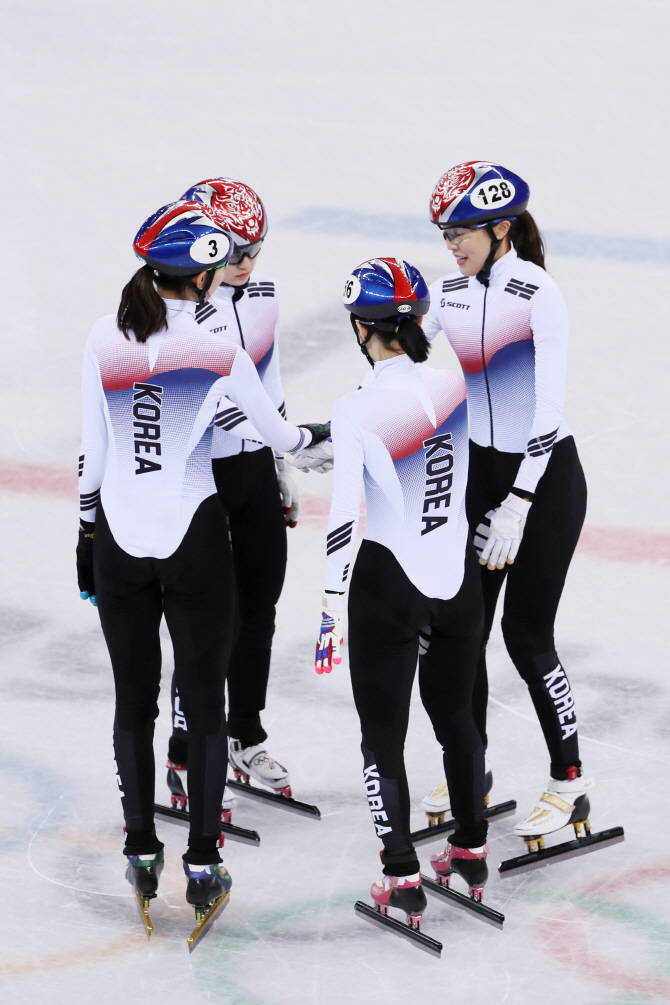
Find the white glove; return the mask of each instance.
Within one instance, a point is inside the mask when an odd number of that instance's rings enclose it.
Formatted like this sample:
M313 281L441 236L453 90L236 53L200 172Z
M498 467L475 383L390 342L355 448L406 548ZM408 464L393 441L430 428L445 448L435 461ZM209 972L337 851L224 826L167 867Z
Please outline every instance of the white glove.
M279 490L282 502L286 524L292 528L296 527L300 508L300 497L299 488L289 473L286 467L286 463L283 458L275 458Z
M488 539L481 553L480 564L487 565L490 570L504 568L505 564L513 564L518 552L531 502L514 494L510 493L498 508L493 511Z
M344 611L344 594L324 594L323 599L323 607L320 631L316 646L315 661L315 670L317 674L330 673L334 665L341 664L340 648L343 642L342 622Z
M294 466L303 471L313 470L319 473L324 473L330 470L334 466L333 445L332 440L328 439L314 446L308 447L298 452L294 455L293 462Z

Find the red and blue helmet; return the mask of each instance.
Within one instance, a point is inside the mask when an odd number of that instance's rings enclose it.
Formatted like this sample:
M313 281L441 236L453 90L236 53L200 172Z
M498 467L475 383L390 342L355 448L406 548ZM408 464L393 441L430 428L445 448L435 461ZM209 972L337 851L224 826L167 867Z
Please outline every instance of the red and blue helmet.
M205 180L189 188L181 198L189 200L197 200L210 208L226 229L230 231L235 245L253 244L263 240L267 232L268 225L266 211L260 198L247 184L225 176Z
M419 271L402 259L392 258L376 258L360 264L346 280L343 297L344 306L358 318L371 321L396 316L398 321L403 317L417 317L427 313L430 305L430 296L426 283Z
M231 236L208 207L199 202L181 200L162 207L143 224L135 237L133 247L138 258L159 272L170 275L193 275L205 270L221 267L226 264L232 249Z
M440 229L471 226L482 223L514 219L526 210L531 190L526 182L517 175L500 165L485 161L464 162L451 168L439 180L431 196L430 209L430 218Z

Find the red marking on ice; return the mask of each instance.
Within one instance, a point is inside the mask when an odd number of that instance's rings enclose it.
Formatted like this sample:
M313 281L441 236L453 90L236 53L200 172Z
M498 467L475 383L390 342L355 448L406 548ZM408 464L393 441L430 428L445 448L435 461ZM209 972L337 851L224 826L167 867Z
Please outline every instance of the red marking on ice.
M638 564L643 563L655 564L670 563L670 535L623 528L584 526L577 549L580 554L604 560ZM73 465L73 470L37 465L7 462L0 462L0 491L41 495L73 500L77 498L77 476ZM317 496L310 493L302 493L299 524L314 527L326 527L330 506L330 497ZM364 525L365 509L364 504L361 513L361 529Z
M21 493L43 495L72 500L77 500L78 496L77 485L78 480L75 465L72 470L53 468L44 466L16 463L0 462L0 490Z
M629 972L617 971L614 962L597 956L592 948L587 913L576 905L571 905L555 912L552 923L545 921L542 927L544 935L550 947L561 962L604 985L621 990L652 995L666 1001L670 999L670 983L662 979ZM666 863L628 870L612 878L593 882L578 892L578 896L589 897L601 897L623 891L638 884L670 878L670 865Z
M583 528L577 548L578 552L600 559L629 563L645 563L656 564L670 562L670 535L623 528L587 526Z

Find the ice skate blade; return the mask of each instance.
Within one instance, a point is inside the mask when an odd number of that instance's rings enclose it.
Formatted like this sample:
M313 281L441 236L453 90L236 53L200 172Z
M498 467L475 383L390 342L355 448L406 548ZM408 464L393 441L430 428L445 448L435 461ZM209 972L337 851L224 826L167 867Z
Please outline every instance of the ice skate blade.
M440 959L443 947L441 943L425 935L419 930L397 920L389 915L382 914L366 903L357 900L355 907L355 912L367 920L390 930L396 934L408 939L424 951Z
M137 905L145 928L145 932L149 940L154 930L149 914L148 899L146 903L137 890L134 890Z
M220 822L220 831L232 840L247 844L255 845L259 845L261 839L259 834L254 830L250 830L222 822ZM189 813L186 811L177 810L171 807L155 804L154 809L155 814L185 827L189 827L190 822Z
M190 954L195 949L200 942L211 929L215 920L222 912L229 902L230 897L230 893L226 893L221 897L213 902L209 908L198 921L196 927L188 937L187 941Z
M310 816L320 820L321 814L317 806L302 802L291 797L287 797L277 793L251 784L228 779L227 786L243 795L269 802L284 809L297 813Z
M593 833L585 837L555 845L502 862L499 867L499 874L508 875L541 867L548 861L555 861L571 858L624 841L624 827L617 826L600 832Z
M441 835L454 831L456 827L456 822L452 819L448 819L443 823L427 827L416 831L411 834L412 843L415 844L435 839ZM500 817L514 813L518 805L514 799L506 802L492 805L485 810L485 817L489 820L493 818Z
M496 928L502 930L505 919L504 915L485 904L450 888L442 885L422 873L422 885L425 891L447 900L455 907L474 913L482 920Z

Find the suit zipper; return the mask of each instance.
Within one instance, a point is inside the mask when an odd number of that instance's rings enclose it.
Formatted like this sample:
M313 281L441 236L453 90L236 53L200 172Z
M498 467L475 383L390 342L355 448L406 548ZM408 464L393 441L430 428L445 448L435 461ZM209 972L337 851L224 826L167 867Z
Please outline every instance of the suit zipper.
M246 350L243 332L239 316L237 310L235 301L233 299L232 303L237 323L241 344L242 348ZM241 444L241 452L245 452L245 441L246 440L242 439Z
M487 393L487 397L489 409L490 421L490 428L491 446L494 447L494 435L493 418L491 396L487 369L485 349L485 329L486 307L488 287L485 287L485 292L484 296L482 320L481 335L481 353Z

